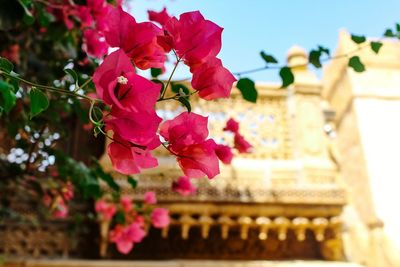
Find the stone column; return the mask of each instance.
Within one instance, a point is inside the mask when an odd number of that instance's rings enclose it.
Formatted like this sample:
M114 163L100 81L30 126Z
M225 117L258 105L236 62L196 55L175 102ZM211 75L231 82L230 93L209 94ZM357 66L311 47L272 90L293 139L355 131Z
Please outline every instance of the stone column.
M398 192L400 185L400 126L398 122L400 115L400 44L388 41L384 44L378 56L368 48L360 50L359 55L367 70L362 73L357 73L347 67L348 58L333 61L324 69L324 82L323 95L338 113L335 121L338 134L338 146L341 158L342 175L348 188L352 205L348 207L348 213L352 218L349 222L349 230L357 233L359 244L355 247L362 252L356 257L368 259L380 253L382 258L390 258L389 249L383 247L387 243L386 236L400 248L400 217L397 206L400 201L400 196ZM352 42L348 33L341 32L337 54L344 54L357 49L357 45ZM369 266L400 266L397 261L393 258L388 260L378 260ZM377 240L377 229L381 229L385 225L385 238ZM375 251L378 247L382 247L382 252ZM373 251L367 251L373 247ZM380 242L379 246L375 242Z

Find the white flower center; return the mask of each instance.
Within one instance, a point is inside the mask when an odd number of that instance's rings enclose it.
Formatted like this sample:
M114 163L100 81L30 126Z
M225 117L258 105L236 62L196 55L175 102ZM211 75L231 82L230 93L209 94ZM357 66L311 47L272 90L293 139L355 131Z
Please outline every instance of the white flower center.
M118 78L117 76L117 81L119 84L126 85L128 83L128 79L127 78L123 76L119 76Z

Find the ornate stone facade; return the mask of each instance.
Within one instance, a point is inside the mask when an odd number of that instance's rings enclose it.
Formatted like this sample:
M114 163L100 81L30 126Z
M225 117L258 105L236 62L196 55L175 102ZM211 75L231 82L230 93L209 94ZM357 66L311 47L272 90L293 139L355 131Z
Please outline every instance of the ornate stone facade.
M200 190L196 196L182 197L170 191L171 182L182 174L174 161L161 147L157 154L161 168L145 172L139 176L139 187L133 191L123 176L113 173L124 193L140 200L146 190L156 191L161 206L169 207L172 217L172 226L162 231L149 228L149 237L128 256L123 257L107 244L107 227L101 225L102 235L98 236L101 246L100 254L105 258L135 260L135 266L177 266L181 267L210 266L280 266L364 266L373 267L400 266L396 248L388 244L381 220L393 223L393 218L379 211L384 203L375 190L376 184L393 185L388 178L379 177L378 167L391 169L394 173L381 172L392 176L400 173L391 165L385 164L373 152L377 139L372 138L370 133L378 134L381 141L385 139L384 131L391 131L393 123L400 112L394 104L400 104L400 51L398 44L385 44L379 57L361 50L361 57L367 68L367 73L357 74L348 69L346 59L332 61L325 70L322 83L306 66L293 68L296 83L286 89L281 89L275 84L257 84L259 99L256 105L243 101L235 88L231 99L212 102L195 99L192 104L193 110L209 116L211 136L221 143L231 143L233 136L221 130L231 116L241 122L242 133L254 146L254 152L248 155L237 155L231 165L222 167L221 175L212 180L201 179L197 181ZM0 251L17 256L21 254L37 257L44 256L68 257L74 256L73 247L69 242L52 245L50 238L61 234L52 226L45 229L28 229L29 233L17 228L0 228ZM67 266L115 265L115 262L60 261L56 263L36 261L27 261L24 265L48 267ZM294 46L288 53L288 64L292 66L304 65L307 56L304 50ZM178 103L168 102L159 106L158 113L167 120L183 109ZM342 54L355 49L347 33L342 33L336 54ZM378 109L391 106L394 116L387 124L383 122L382 117L376 116ZM400 149L400 143L391 139L383 141L385 145L394 141L395 152L378 148L381 157L392 156ZM104 168L113 171L108 157L104 156L101 161ZM139 259L163 259L163 262L143 262ZM372 131L376 124L382 127L381 132ZM318 260L301 262L289 261L295 259ZM329 263L325 260L337 260L342 262ZM378 112L383 118L389 114ZM279 262L252 260L279 260ZM21 266L17 260L14 265ZM119 262L121 266L129 263ZM64 240L65 234L59 237Z
M210 135L219 143L231 143L233 136L221 130L231 116L241 123L242 134L255 146L252 154L237 155L231 165L222 167L221 174L212 180L201 179L197 180L200 190L196 196L182 197L170 190L172 181L182 174L174 160L162 147L158 152L160 166L155 170L145 172L139 176L139 187L133 191L123 176L114 175L122 187L124 192L140 199L146 190L156 191L160 203L171 211L173 219L171 228L158 234L165 239L158 239L153 232L151 239L137 246L132 254L127 258L151 258L158 254L162 258L245 259L294 259L299 258L337 260L344 260L341 237L342 225L340 216L346 201L346 194L338 179L338 167L330 155L330 142L324 130L326 122L321 95L322 86L314 74L306 68L295 68L296 83L288 89L280 89L278 85L257 84L259 97L255 105L243 100L235 88L230 99L213 102L196 99L192 101L193 111L201 113L209 116ZM159 114L167 120L184 109L177 102L168 102L159 106ZM295 47L289 51L288 61L292 66L307 61L306 54L302 49ZM120 257L109 249L107 254L104 239L102 249L103 255L109 257ZM106 155L101 161L105 168L112 171L109 159Z

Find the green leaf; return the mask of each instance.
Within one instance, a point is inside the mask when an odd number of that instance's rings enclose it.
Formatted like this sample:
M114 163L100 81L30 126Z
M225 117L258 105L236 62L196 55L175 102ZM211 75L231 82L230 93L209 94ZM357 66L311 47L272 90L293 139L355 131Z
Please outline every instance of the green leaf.
M1 109L5 111L7 114L13 108L16 103L16 96L13 90L13 86L1 80L0 81L0 91L1 95L0 100L0 105Z
M399 33L400 31L400 24L398 23L396 23L396 29Z
M139 210L143 208L143 203L141 202L136 202L135 205L135 209Z
M135 189L137 187L137 183L138 183L136 179L132 178L131 176L127 176L127 180L129 184L130 184L133 189Z
M121 211L117 211L115 214L115 220L117 224L121 224L121 225L125 224L125 214Z
M115 191L118 192L120 191L120 186L116 183L114 179L110 174L105 172L97 160L93 156L93 166L94 164L93 174L98 177L102 180L107 183L107 185Z
M281 68L279 74L282 80L282 83L281 88L285 88L294 83L294 76L290 67L284 66L286 67Z
M365 67L363 63L361 61L359 57L360 56L354 56L352 57L351 57L348 63L348 66L352 68L353 68L353 70L357 72L361 72L365 71Z
M18 92L19 88L19 81L16 79L11 79L7 82L13 87L13 92L16 93Z
M352 41L358 44L360 44L366 41L366 37L364 36L351 35L351 39L354 40Z
M18 0L18 1L22 7L24 11L24 13L23 20L25 24L29 25L33 24L33 23L35 19L31 12L30 12L28 7L31 3L31 1L29 0Z
M395 35L392 30L393 29L386 29L385 33L384 31L384 36L387 37L395 37Z
M191 112L191 105L189 101L186 97L179 97L178 100L180 103L184 105L189 113Z
M370 45L372 50L377 54L379 53L379 51L381 48L383 44L380 42L371 42L371 44Z
M314 67L318 68L322 67L320 60L321 52L317 50L311 50L309 54L309 61Z
M56 20L54 16L50 13L47 12L44 7L39 7L38 11L38 20L41 26L46 27L52 22L54 22Z
M72 158L64 154L64 152L60 150L54 150L50 151L56 156L56 164L59 175L64 178L70 180L74 185L77 190L82 194L85 199L92 198L98 199L102 194L98 179L98 177L94 174L93 170L89 169L84 163L76 161Z
M72 79L76 86L78 86L78 79L79 81L78 74L72 69L64 69L64 72L68 74Z
M261 51L260 54L262 58L263 58L266 63L272 63L274 64L279 62L271 55L267 54L263 51Z
M330 50L327 48L322 46L318 46L318 50L323 54L324 53L329 56L330 54Z
M321 61L321 57L324 53L325 54L328 56L330 56L330 52L328 48L322 46L318 46L318 49L314 49L310 51L309 56L309 61L313 66L317 68L321 68L322 66Z
M3 72L10 73L13 69L13 64L8 60L6 58L0 57L0 70L5 71Z
M32 88L29 93L30 99L30 117L31 119L39 114L48 108L49 104L49 101L46 95L41 91L35 88Z
M154 79L155 78L162 74L162 69L160 68L151 68L151 75Z
M256 103L258 95L258 93L255 87L255 82L248 78L242 78L237 82L236 86L240 91L242 95L244 100L254 103Z
M89 176L84 178L88 178L82 182L83 192L83 194L85 198L89 198L92 197L97 199L98 198L101 196L101 191L100 186L97 179L91 176Z
M104 172L100 166L98 166L95 171L96 175L102 180L107 183L108 186L115 191L119 192L120 191L120 187L115 181L113 177L109 174Z

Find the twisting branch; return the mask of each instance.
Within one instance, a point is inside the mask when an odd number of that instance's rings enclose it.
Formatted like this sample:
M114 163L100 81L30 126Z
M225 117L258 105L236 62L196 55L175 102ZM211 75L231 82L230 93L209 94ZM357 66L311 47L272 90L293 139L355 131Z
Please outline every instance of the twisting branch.
M321 62L325 62L342 58L345 58L353 55L363 49L370 46L370 43L367 42L366 44L360 45L355 49L349 52L342 54L334 56L329 56L321 59ZM280 69L287 66L288 65L275 65L271 66L267 65L266 66L238 72L232 74L239 77L243 75L254 73L266 70L279 69ZM300 64L289 66L291 68L297 68L306 67L310 64L309 60L307 63Z
M63 89L50 86L42 85L31 82L19 77L5 72L0 70L0 75L4 75L3 76L8 78L17 80L25 84L39 88L47 91L56 93L60 94L64 94L76 97L85 99L89 101L95 101L102 102L102 100L100 99L90 97L78 93ZM80 87L83 88L83 87L84 86Z

